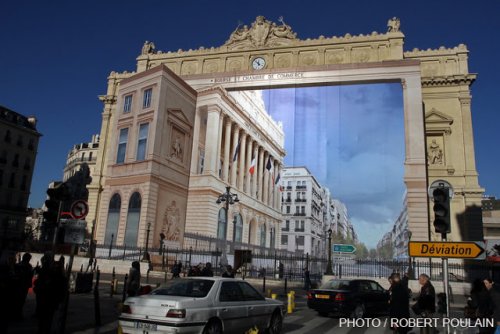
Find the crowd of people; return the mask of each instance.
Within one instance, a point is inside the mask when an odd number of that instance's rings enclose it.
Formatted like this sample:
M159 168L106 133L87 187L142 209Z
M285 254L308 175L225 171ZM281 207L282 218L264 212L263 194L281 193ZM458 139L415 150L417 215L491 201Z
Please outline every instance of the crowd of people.
M2 303L0 314L2 324L0 333L7 332L10 324L16 321L22 321L24 317L23 310L29 289L32 287L36 297L36 310L34 315L38 320L38 334L50 333L57 325L58 321L53 321L57 311L60 307L68 291L68 286L66 277L64 271L64 256L56 261L52 252L46 252L41 259L41 266L37 265L34 269L30 262L32 258L31 253L25 253L20 261L16 262L16 252L4 251L1 256L0 263L0 292L9 303Z

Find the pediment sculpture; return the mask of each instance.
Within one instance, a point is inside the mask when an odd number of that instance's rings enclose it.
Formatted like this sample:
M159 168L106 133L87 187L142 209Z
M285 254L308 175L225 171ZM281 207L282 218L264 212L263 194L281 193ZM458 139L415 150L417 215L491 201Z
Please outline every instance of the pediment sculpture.
M276 23L266 20L264 16L258 16L252 24L250 28L246 25L241 28L241 24L234 30L229 39L224 45L228 47L231 50L238 50L250 48L255 48L288 45L297 40L296 35L292 30L291 27L284 22L282 17L278 18L281 25L277 25Z

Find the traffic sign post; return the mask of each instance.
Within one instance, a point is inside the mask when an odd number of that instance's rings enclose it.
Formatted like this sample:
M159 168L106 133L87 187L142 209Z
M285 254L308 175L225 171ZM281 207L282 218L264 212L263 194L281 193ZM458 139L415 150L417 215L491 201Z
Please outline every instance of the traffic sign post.
M77 200L72 204L71 208L71 212L72 216L76 219L82 219L86 217L89 211L89 208L87 202L83 200Z
M342 253L346 253L351 254L356 252L356 248L354 245L346 244L334 244L332 250L334 252Z
M410 257L442 258L476 259L481 260L486 258L484 242L426 242L410 241L408 244Z

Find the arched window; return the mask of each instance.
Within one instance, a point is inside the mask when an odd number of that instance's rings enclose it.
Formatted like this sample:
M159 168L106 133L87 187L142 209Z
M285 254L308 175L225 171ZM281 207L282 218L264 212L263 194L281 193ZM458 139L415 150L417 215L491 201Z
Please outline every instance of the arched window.
M238 242L242 242L243 227L243 223L241 215L239 213L234 216L235 222L235 236L234 241Z
M124 244L130 246L135 245L133 246L137 246L139 225L141 206L141 196L138 192L134 192L131 196L129 202L125 234Z
M218 219L217 238L220 239L224 240L226 239L227 231L226 212L225 208L222 208L219 210Z
M266 225L264 224L263 223L260 227L260 245L261 247L265 247L266 245Z
M112 242L116 245L116 240L118 229L121 204L121 198L119 194L115 193L111 198L109 204L108 213L104 243L108 245Z

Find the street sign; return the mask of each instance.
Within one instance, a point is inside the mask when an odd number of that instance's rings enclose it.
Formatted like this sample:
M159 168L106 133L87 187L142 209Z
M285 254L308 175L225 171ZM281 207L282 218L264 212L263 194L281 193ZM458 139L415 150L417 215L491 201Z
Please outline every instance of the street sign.
M64 235L64 243L77 244L83 244L85 239L86 231L86 220L66 219L61 219L60 222L62 227L64 227L65 234Z
M416 257L439 258L450 258L473 259L485 259L486 255L484 246L484 242L424 242L412 241L408 243L409 251L409 257Z
M71 208L71 212L72 216L76 219L80 219L85 218L88 213L89 209L87 202L83 200L77 200L72 204Z
M356 249L357 248L353 245L347 244L334 244L333 247L333 252L346 253L355 253Z

